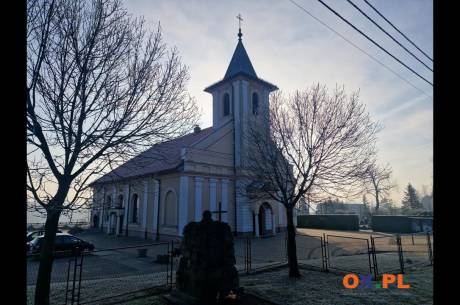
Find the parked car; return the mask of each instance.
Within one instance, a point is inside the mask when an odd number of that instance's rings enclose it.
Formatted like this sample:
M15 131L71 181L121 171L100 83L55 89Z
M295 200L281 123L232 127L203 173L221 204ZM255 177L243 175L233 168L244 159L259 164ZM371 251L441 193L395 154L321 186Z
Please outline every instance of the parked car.
M55 241L55 249L54 247L55 252L73 252L78 247L84 251L94 251L94 245L89 242L83 240L67 233L57 233ZM41 247L43 243L44 237L43 235L37 237L30 242L30 247L29 252L32 254L38 253L41 251Z
M45 230L35 230L37 231L28 232L27 235L27 242L30 242L35 238L39 236L43 236L45 232ZM62 231L58 230L57 229L57 233L62 233Z
M27 239L26 246L27 251L29 251L30 247L30 242L37 237L42 236L43 236L45 231L43 230L39 230L35 231L29 232L27 234L26 241ZM63 233L59 230L57 230L57 233Z

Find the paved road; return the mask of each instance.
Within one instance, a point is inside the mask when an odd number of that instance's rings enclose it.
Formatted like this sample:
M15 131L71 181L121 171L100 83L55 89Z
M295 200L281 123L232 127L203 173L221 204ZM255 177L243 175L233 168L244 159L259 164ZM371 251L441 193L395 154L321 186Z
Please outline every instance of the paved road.
M157 263L157 255L165 255L168 251L168 244L158 244L153 241L132 237L122 237L118 238L95 232L88 232L77 235L82 239L92 242L95 246L95 251L83 257L83 269L82 278L86 280L93 279L110 278L166 271L166 265ZM55 259L53 266L52 277L52 282L66 282L69 266L69 260L72 261L71 265L70 274L73 275L73 258L65 257ZM29 258L27 266L27 285L34 285L38 271L39 262L33 258ZM139 257L138 252L139 247L147 249L146 257ZM137 247L136 248L119 249L123 247ZM113 250L103 250L105 249L115 249Z

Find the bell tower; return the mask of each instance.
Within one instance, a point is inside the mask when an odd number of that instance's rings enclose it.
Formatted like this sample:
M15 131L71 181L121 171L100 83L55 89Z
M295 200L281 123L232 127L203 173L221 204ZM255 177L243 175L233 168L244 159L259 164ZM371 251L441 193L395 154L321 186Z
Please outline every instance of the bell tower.
M246 134L251 122L256 122L264 130L269 130L269 96L270 92L277 90L276 86L258 77L246 51L242 41L241 22L241 15L237 15L240 25L238 35L238 42L223 79L206 88L204 91L213 95L213 128L217 129L231 121L233 122L234 138L234 157L236 198L236 208L237 220L236 227L238 233L253 233L252 214L249 200L245 194L245 186L243 180L238 178L244 169L246 156L248 149L248 143Z

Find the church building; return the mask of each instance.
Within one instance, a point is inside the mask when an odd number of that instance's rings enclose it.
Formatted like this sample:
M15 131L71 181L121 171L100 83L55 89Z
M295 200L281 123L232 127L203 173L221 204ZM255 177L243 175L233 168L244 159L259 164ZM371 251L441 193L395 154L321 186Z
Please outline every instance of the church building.
M268 115L269 105L269 94L279 88L258 77L242 42L242 34L240 28L237 45L223 79L203 89L212 95L213 107L213 126L203 129L197 127L189 134L175 139L157 144L92 183L93 195L93 203L91 211L91 219L93 226L98 227L108 234L145 237L154 239L167 236L176 237L181 236L185 225L191 221L201 221L203 210L210 210L213 214L213 219L227 222L236 236L269 236L285 230L287 224L285 209L281 204L268 200L261 201L250 199L245 192L246 185L242 178L248 145L246 134L250 121L256 122L269 133Z

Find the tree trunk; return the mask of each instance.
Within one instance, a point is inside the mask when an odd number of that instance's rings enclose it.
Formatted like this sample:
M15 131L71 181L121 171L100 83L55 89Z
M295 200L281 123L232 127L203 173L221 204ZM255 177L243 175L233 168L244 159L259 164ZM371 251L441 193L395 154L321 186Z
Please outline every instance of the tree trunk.
M289 270L289 277L300 277L300 274L298 266L296 248L296 234L294 225L293 220L293 208L286 208L287 214L287 235L288 239L287 242L288 262Z
M379 193L380 192L376 191L376 196L375 194L376 202L376 206L375 211L377 215L378 213L380 204L379 197Z
M45 234L43 238L43 243L40 255L40 262L37 279L36 285L35 296L35 305L49 305L50 286L52 267L54 256L54 244L60 215L60 211L55 212L48 212L45 224Z

